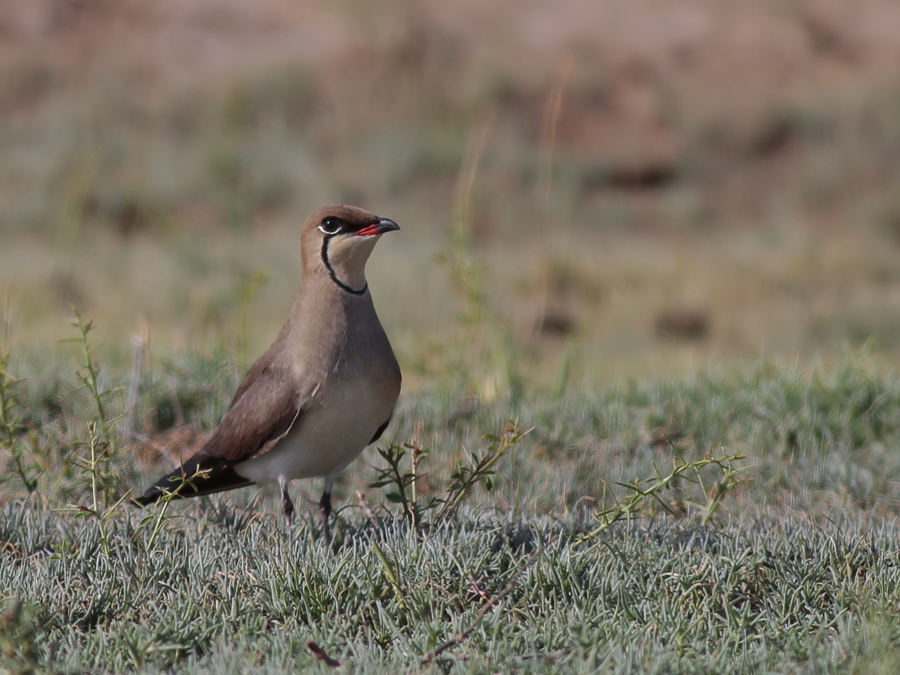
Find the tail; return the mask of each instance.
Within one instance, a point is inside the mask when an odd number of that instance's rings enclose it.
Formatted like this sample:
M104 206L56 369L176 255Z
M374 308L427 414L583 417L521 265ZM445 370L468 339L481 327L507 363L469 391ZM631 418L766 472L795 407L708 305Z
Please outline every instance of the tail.
M252 485L254 483L236 473L232 463L218 458L212 459L199 457L191 460L183 466L158 479L143 495L132 499L133 504L143 507L155 503L161 499L170 495L174 498L187 498L206 495Z

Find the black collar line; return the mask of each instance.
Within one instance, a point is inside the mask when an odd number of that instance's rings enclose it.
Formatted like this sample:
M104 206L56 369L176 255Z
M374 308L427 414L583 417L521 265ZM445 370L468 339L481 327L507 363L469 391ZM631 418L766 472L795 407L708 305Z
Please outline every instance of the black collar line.
M328 235L324 238L321 253L322 258L330 277L341 289L350 294L360 296L365 294L368 288L367 282L361 289L355 289L342 281L338 278L328 256L328 244L334 235Z

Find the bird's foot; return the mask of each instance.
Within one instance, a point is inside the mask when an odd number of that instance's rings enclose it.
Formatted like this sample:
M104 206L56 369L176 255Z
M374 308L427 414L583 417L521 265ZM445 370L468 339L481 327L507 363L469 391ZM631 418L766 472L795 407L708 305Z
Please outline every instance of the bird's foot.
M322 496L319 503L320 516L322 522L323 538L327 547L331 548L332 542L329 521L329 517L332 511L331 500L331 492L323 492Z
M287 490L286 484L282 489L283 512L286 522L287 529L290 530L292 525L295 508L293 503Z

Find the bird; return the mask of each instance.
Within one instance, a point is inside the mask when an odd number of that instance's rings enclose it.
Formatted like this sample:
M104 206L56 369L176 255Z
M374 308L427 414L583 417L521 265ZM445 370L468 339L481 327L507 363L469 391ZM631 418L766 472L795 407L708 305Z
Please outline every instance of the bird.
M271 346L256 360L243 377L222 420L204 445L177 469L159 478L143 495L132 500L139 506L147 506L170 494L180 498L199 496L257 484L277 482L281 490L283 514L290 529L295 509L288 489L292 479L324 477L324 489L318 506L325 543L331 545L330 521L332 488L338 475L370 444L378 441L390 422L401 390L402 373L389 341L377 315L365 274L366 263L381 235L401 229L395 222L354 206L334 205L320 208L311 214L301 230L301 281L299 293L289 315Z

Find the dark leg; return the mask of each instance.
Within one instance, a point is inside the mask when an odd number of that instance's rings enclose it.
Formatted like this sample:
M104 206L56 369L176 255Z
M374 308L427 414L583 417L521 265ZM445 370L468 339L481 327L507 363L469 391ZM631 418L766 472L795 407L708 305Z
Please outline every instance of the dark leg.
M285 481L280 481L282 491L283 511L286 521L287 528L290 529L293 521L293 517L295 509L288 490L288 483Z
M324 491L319 503L320 515L322 521L323 537L327 546L331 548L331 536L329 524L329 517L332 511L331 500L331 491Z

